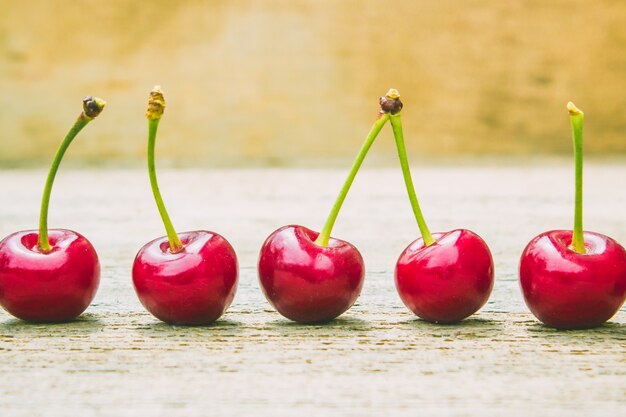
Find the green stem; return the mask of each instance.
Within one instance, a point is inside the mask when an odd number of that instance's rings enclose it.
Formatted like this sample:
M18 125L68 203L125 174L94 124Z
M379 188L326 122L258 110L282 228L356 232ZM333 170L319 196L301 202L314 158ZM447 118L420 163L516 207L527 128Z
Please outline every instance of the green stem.
M176 253L182 250L183 246L173 226L166 209L160 192L156 176L155 157L155 149L156 135L159 122L164 110L165 104L162 93L159 87L155 87L150 94L148 110L146 114L148 121L149 130L148 153L148 167L150 182L156 204L166 230L171 252Z
M583 127L584 113L580 110L571 102L567 106L569 111L572 130L573 142L575 161L575 202L574 225L572 244L573 250L582 254L586 252L583 234L583 223L582 219L583 213Z
M414 188L413 182L411 176L404 140L400 113L398 113L391 115L391 124L397 148L398 154L405 183L412 209L414 214L425 245L428 246L436 242L429 230L422 214Z
M40 212L39 223L38 250L45 253L52 250L48 234L48 215L51 192L55 177L61 162L66 151L79 132L92 120L99 115L106 103L105 101L96 97L88 96L83 101L83 111L65 137L55 155L48 174L43 193Z
M379 119L374 123L369 133L358 154L334 204L323 228L316 240L315 243L321 246L328 246L329 241L332 230L339 212L355 177L365 157L377 136L380 132L385 124L389 119L389 114L385 113L380 115Z

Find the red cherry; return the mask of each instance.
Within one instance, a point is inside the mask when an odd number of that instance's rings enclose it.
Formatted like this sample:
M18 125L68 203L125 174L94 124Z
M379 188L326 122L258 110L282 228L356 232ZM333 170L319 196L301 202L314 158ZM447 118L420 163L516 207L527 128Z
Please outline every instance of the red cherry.
M400 256L396 265L395 276L396 287L401 298L405 305L423 320L439 323L450 323L457 322L475 313L487 302L494 284L494 270L492 257L487 244L476 234L466 229L457 229L446 233L433 233L434 243L426 247L422 238L417 239L406 248Z
M138 253L134 261L132 273L135 290L142 305L157 318L168 323L183 325L199 325L212 323L220 317L230 305L236 292L238 277L238 270L236 254L226 239L216 233L205 231L194 231L177 234L168 215L157 183L155 163L155 145L158 126L165 108L165 99L159 86L155 86L150 93L146 115L148 122L148 167L150 182L156 204L168 234L146 244Z
M80 315L89 305L95 296L99 283L100 267L96 251L87 239L74 231L59 229L49 229L50 252L42 252L38 247L38 231L34 230L16 232L8 236L0 242L0 305L9 313L20 319L35 322L62 322L71 320Z
M178 234L184 249L172 254L166 235L154 240L145 245L138 253L135 259L132 272L134 286L139 299L144 307L157 318L170 324L193 325L209 324L221 317L231 303L235 295L238 279L238 270L236 254L228 241L218 234L206 231L193 231Z
M620 308L626 297L626 250L612 239L602 234L583 231L583 129L584 113L570 101L567 106L571 122L575 161L575 194L574 231L559 230L546 232L534 238L523 251L520 262L520 284L526 303L534 315L546 325L561 329L579 329L599 326L614 315Z
M303 323L324 322L334 319L349 309L357 299L362 289L364 278L364 266L362 257L356 247L342 240L331 238L326 247L314 243L319 234L303 226L289 225L278 229L268 237L261 249L258 267L260 283L264 294L270 303L280 314L292 320Z
M533 239L526 247L521 256L520 269L520 283L526 304L538 319L549 326L562 329L590 328L600 325L615 315L624 302L626 295L626 250L611 238L601 234L590 232L583 232L586 253L579 253L571 249L572 239L572 231L556 230L543 233Z
M99 283L100 267L96 252L87 239L73 231L62 229L48 229L48 211L51 192L55 177L65 152L80 131L102 112L107 102L97 97L88 96L83 99L83 110L61 143L53 159L44 188L39 219L39 229L13 233L0 242L0 305L11 314L24 320L38 322L60 322L72 320L83 312L94 298Z

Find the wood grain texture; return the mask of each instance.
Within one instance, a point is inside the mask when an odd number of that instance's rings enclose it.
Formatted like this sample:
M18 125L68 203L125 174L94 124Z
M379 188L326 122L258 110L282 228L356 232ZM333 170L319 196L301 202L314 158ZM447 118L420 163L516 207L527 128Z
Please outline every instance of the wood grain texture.
M415 169L416 188L432 231L466 227L482 235L490 245L496 262L496 285L490 301L478 314L456 326L436 326L416 319L399 301L393 283L393 267L398 254L418 234L398 170L366 168L358 177L332 235L352 241L361 250L368 268L364 290L354 309L326 326L304 326L291 323L272 311L259 290L255 267L257 252L264 238L281 224L300 223L319 230L346 173L341 170L273 170L161 171L161 189L178 231L201 228L217 231L231 241L240 259L240 288L230 311L213 326L186 328L161 324L142 309L131 287L130 269L134 254L144 243L163 233L149 190L147 174L141 171L61 171L52 196L50 226L73 228L88 237L101 254L102 284L94 303L77 322L58 325L26 324L0 311L0 415L5 416L197 416L201 415L264 416L415 416L501 416L618 416L626 414L626 315L623 309L606 325L590 331L554 331L539 324L525 309L517 284L517 262L524 245L541 230L570 227L573 212L571 166L556 164L539 166L433 167ZM621 187L626 170L623 165L591 165L586 168L586 227L626 243L626 195ZM0 235L36 226L38 203L45 174L32 171L1 171Z

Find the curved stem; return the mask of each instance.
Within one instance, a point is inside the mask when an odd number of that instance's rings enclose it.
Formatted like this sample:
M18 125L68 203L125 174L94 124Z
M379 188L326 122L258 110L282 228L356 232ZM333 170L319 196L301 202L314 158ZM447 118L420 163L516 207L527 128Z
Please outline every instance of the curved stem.
M401 116L399 112L392 115L390 120L395 140L402 171L410 202L421 234L425 245L428 246L436 242L435 241L427 226L422 213L416 196L412 179L406 151L402 128Z
M571 246L574 251L582 254L586 252L583 234L583 223L582 219L583 213L583 127L584 113L580 110L571 102L567 106L570 115L570 119L572 130L573 144L575 160L575 203L574 224L573 237Z
M148 167L150 182L156 204L166 230L171 252L174 253L181 251L183 246L173 226L166 209L160 192L156 176L155 159L155 149L156 135L159 123L165 107L165 102L163 94L159 86L155 86L150 93L146 115L148 122L149 129L148 152Z
M48 215L51 192L55 177L63 157L70 144L81 130L92 120L99 115L107 102L99 98L88 96L83 101L83 111L65 137L58 149L52 162L46 181L43 193L40 211L39 224L38 249L43 252L48 252L52 250L49 239L48 232Z
M335 222L339 212L356 175L364 159L375 139L382 129L384 125L389 119L389 114L385 113L380 115L379 119L374 123L369 133L358 154L334 204L323 228L316 240L315 243L321 246L328 246L331 233Z
M155 119L153 120L149 120L149 134L148 157L148 167L150 182L153 194L161 217L166 230L170 247L170 251L174 253L181 251L183 246L173 226L166 209L157 183L154 152L155 148L156 134L160 119Z

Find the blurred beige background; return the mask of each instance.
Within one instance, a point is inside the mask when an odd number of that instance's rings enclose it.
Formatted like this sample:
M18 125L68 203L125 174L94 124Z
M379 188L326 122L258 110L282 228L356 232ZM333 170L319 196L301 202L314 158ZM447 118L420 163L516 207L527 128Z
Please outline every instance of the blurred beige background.
M161 84L169 102L159 135L157 156L160 163L178 166L334 165L351 161L375 117L378 97L390 87L399 89L405 103L404 118L410 156L415 159L511 155L525 159L532 155L569 155L572 149L565 103L571 99L586 112L586 149L589 155L626 155L626 3L606 0L518 1L318 1L0 1L0 166L47 165L60 141L80 110L80 98L91 93L107 99L108 107L68 152L70 163L101 164L143 164L146 144L146 123L143 114L148 93L154 84ZM369 159L380 164L396 163L392 137L387 130L373 149Z

